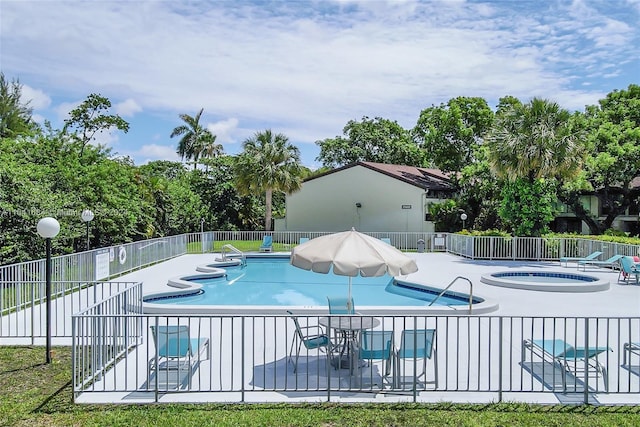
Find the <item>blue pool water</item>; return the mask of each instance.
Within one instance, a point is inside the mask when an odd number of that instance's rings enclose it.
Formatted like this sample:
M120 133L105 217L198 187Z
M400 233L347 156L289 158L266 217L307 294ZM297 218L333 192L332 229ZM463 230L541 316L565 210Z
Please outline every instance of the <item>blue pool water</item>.
M347 297L349 277L330 274L313 273L290 265L289 259L257 259L247 259L247 267L224 267L228 277L194 279L190 280L203 285L203 292L199 294L170 298L146 300L158 304L211 305L251 305L274 306L327 306L327 296ZM427 306L442 290L436 289L419 290L410 284L395 284L392 277L386 276L367 278L357 276L352 278L352 293L356 309L360 306ZM469 305L468 297L453 295L444 295L433 305Z

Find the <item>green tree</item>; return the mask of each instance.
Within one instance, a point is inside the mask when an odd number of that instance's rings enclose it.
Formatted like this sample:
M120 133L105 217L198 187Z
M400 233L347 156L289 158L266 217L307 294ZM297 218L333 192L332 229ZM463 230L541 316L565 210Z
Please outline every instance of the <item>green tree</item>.
M64 121L63 133L68 133L81 145L80 157L83 156L85 146L90 142L95 139L96 134L106 131L110 131L116 129L127 133L129 129L129 123L117 114L107 114L111 107L111 103L109 99L98 94L91 94L80 105L69 113L69 118Z
M392 164L398 164L414 166L426 166L425 155L412 140L409 132L400 126L397 122L381 118L370 119L365 116L360 123L351 119L343 129L344 137L339 136L315 142L320 148L320 153L316 160L321 161L326 167L336 167L360 161L365 161Z
M511 227L513 232L526 236L538 236L548 230L548 224L553 218L552 204L555 199L554 179L574 178L580 171L585 154L585 145L580 130L571 114L556 103L543 99L535 98L525 105L512 98L508 98L507 102L501 101L502 108L496 113L496 120L485 140L488 146L489 161L497 175L511 184L504 186L501 216ZM526 221L529 216L532 220Z
M464 167L458 177L458 185L457 204L468 214L467 229L489 230L490 229L502 229L502 223L499 214L501 188L504 184L492 170L488 160L487 145L476 148L475 161Z
M238 190L241 194L265 194L265 230L271 230L272 214L272 197L274 191L280 191L288 194L298 190L301 185L301 177L300 156L298 148L291 144L284 134L273 134L271 130L265 130L244 141L242 145L243 151L236 159L235 169L236 183Z
M22 102L22 86L17 79L10 82L6 79L4 73L0 72L0 138L7 138L22 135L26 135L31 133L37 128L37 124L32 120L32 110L29 106L29 102Z
M172 138L176 136L182 136L178 144L177 152L184 161L185 157L188 160L194 159L194 169L196 169L199 158L205 153L213 153L218 150L218 146L215 142L216 136L212 134L209 130L201 125L200 120L203 112L202 108L194 117L187 114L180 114L179 116L185 123L174 128L170 136Z
M412 132L414 140L425 152L428 159L437 167L445 172L460 172L464 167L473 163L476 158L476 151L482 142L484 134L490 129L494 119L494 114L483 98L475 97L458 97L449 100L446 104L427 108L422 111L415 127Z
M640 85L631 84L626 90L615 90L610 93L596 105L588 106L584 116L586 124L589 153L586 160L585 173L565 187L560 194L561 200L570 206L577 216L588 225L592 234L600 234L611 227L616 218L631 207L638 208L638 199L640 195L640 188L632 183L640 174ZM600 201L602 211L595 214L584 208L580 197L585 189L595 191ZM605 219L598 219L602 213Z

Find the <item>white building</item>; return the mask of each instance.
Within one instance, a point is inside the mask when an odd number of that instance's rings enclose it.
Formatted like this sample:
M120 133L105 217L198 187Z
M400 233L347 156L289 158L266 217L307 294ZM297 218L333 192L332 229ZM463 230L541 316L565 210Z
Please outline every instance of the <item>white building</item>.
M434 223L429 220L428 211L429 205L451 197L454 193L454 189L447 177L440 170L367 162L357 162L305 180L300 191L287 196L286 201L286 217L276 220L275 229L281 231L344 231L355 227L358 231L369 232L383 231L394 232L434 232Z

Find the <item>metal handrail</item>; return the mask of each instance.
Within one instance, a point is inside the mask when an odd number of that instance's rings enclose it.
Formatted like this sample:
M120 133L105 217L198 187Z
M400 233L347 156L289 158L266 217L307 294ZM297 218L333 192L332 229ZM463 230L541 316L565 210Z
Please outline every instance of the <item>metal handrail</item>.
M246 265L246 257L244 253L230 244L226 244L222 246L221 251L221 256L223 261L227 261L230 257L227 257L227 250L240 256L241 258L241 265Z
M465 280L469 283L470 287L469 296L469 313L470 315L472 311L473 295L473 285L471 281L467 278L462 276L458 276L452 280L444 289L443 291L439 293L437 297L427 306L429 306L433 305L441 296L445 294L448 289L459 279L461 279Z

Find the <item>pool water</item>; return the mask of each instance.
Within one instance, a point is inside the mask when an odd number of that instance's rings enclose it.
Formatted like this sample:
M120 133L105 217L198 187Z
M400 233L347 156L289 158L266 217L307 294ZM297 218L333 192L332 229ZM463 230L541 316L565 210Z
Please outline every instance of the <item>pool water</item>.
M202 285L203 292L199 294L170 298L146 300L157 304L212 305L306 306L327 306L327 297L347 297L349 277L330 274L315 273L292 266L287 259L248 259L246 267L224 267L227 272L226 277L189 279ZM430 288L423 290L409 284L395 284L392 276L384 276L367 278L358 276L352 278L352 293L356 309L360 306L428 306L441 290ZM453 295L444 295L438 299L434 305L469 305L468 297Z

